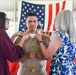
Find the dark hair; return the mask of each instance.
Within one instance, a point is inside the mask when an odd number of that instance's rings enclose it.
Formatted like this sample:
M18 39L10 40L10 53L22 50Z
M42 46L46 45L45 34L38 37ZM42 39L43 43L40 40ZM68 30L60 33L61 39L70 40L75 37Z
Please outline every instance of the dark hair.
M27 30L27 26L25 26L24 28L25 32Z
M5 20L6 14L4 12L0 12L0 28L3 28L4 30L5 26Z
M41 29L42 28L39 24L37 27L37 29Z
M28 13L26 16L26 18L30 16L36 16L36 14L32 13Z

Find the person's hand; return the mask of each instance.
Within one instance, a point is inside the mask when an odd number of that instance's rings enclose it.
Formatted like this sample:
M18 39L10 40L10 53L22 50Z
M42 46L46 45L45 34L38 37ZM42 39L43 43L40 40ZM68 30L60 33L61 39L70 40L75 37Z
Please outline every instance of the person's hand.
M44 33L43 33L40 35L44 38L50 38L50 36L48 34Z
M23 35L21 40L20 41L17 45L18 45L22 47L23 47L23 45L25 42L26 41L29 39L29 35Z
M38 41L41 41L42 39L41 34L36 34L35 37Z
M13 42L16 37L17 36L23 36L23 32L19 31L19 32L14 33L11 38L11 42L12 40Z
M33 59L36 57L36 52L31 52L30 51L29 56L28 58Z
M48 34L44 33L41 34L42 38L47 38L50 42L50 36Z
M13 35L18 36L22 36L23 34L23 32L21 31L17 32Z
M44 60L45 59L42 53L38 52L37 54L37 58L41 60Z
M25 41L27 41L29 39L29 35L23 35L22 39Z

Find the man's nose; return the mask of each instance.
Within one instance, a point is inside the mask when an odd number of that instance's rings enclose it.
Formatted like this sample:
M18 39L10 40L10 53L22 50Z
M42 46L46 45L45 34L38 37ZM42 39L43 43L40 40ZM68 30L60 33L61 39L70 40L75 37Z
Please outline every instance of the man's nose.
M30 24L34 25L36 23L33 22Z

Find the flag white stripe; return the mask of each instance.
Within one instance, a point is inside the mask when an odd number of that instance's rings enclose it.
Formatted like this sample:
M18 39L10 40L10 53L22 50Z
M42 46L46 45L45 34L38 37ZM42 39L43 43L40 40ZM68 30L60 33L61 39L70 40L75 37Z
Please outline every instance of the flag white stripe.
M22 1L18 1L18 6L19 4L18 9L18 24L17 28L18 28L17 30L19 30L19 24L20 22L21 10L22 6L21 8L22 4Z
M55 4L51 4L53 5L53 8L52 13L53 11L52 16L52 22L50 26L50 32L52 32L53 31L54 19L56 15L56 3L53 3ZM63 1L59 3L59 12L58 13L62 10Z
M52 4L52 9L53 7L52 12L52 22L50 26L50 30L48 31L52 32L53 30L53 26L54 20L56 13L56 4L54 4L56 3Z
M48 21L49 10L48 12L49 8L48 10L49 7L47 3L45 6L45 20L44 27L44 31L47 31Z
M59 3L59 12L62 11L63 2L65 1L63 1Z

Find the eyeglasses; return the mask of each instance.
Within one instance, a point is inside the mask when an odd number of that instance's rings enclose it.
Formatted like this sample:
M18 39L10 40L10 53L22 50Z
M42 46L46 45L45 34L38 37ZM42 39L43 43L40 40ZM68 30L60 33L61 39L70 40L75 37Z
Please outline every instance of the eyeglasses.
M5 18L5 21L6 19L9 24L10 20L9 18Z

